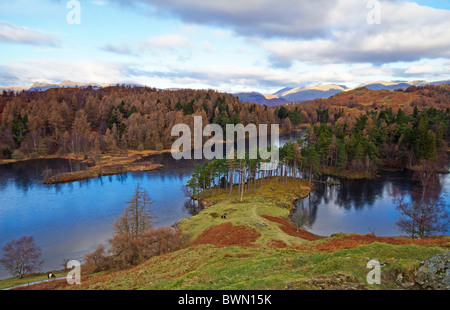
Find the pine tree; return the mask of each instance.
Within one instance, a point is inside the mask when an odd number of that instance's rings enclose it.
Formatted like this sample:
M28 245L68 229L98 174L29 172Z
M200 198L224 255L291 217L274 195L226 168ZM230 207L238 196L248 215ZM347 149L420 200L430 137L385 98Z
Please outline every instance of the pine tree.
M339 141L337 147L337 156L336 165L337 169L341 170L346 168L347 162L347 154L346 150L345 143L341 141Z

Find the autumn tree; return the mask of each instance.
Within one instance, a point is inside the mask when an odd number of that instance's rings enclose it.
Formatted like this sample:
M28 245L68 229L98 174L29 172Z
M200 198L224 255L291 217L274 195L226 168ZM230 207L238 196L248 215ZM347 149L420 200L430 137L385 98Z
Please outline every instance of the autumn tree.
M174 251L180 248L181 244L181 232L173 227L163 227L152 229L152 220L154 217L151 213L150 207L153 203L149 196L148 192L138 183L131 199L127 202L127 206L124 213L114 222L115 234L109 241L109 246L108 251L101 243L94 252L88 253L85 257L86 264L92 272L97 272L113 268L120 269L128 268L136 265L154 256Z
M71 148L72 152L78 154L82 153L87 154L87 151L90 125L87 119L87 116L84 110L80 110L76 117L72 126L72 139Z
M111 262L111 258L108 254L104 245L100 243L94 251L85 255L84 259L85 263L90 269L90 271L95 273L96 272L104 271L110 269L112 266Z
M120 269L128 268L136 265L154 256L163 254L174 251L179 249L181 245L181 232L171 227L160 227L156 229L148 229L138 236L128 233L117 234L109 241L111 246L110 250L110 254L106 259L101 251L98 254L98 264L99 268L104 268L105 266L109 266Z
M36 244L32 236L25 236L17 240L14 240L6 244L3 248L4 254L0 260L0 262L9 273L14 276L21 278L25 275L32 272L36 271L43 263L40 259L41 255L41 250Z
M127 202L127 206L124 213L114 222L115 230L116 234L121 234L128 233L137 236L141 235L145 231L152 228L152 220L155 216L152 216L150 208L153 203L147 191L138 183L136 186L134 193L131 199Z

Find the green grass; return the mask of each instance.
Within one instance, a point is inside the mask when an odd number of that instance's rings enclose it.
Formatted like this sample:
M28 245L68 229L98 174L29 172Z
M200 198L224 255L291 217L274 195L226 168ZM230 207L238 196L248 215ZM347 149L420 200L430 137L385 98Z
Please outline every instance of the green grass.
M258 187L255 192L245 195L242 202L237 199L237 189L233 191L236 193L231 197L223 190L218 195L215 188L211 192L207 193L209 201L215 201L216 203L213 207L207 208L195 216L184 219L180 222L179 227L185 235L189 236L189 240L194 240L205 230L213 226L221 224L226 222L230 222L234 225L242 225L255 230L261 234L256 243L260 245L267 245L272 240L280 240L291 246L302 244L305 240L287 235L279 228L278 224L271 222L260 216L265 215L287 218L293 206L292 202L300 197L306 196L309 192L309 187L304 179L300 185L297 179L289 179L284 188L281 184L281 180L278 181L274 178L267 179L262 191ZM220 215L226 215L226 219L222 219Z
M339 250L332 253L309 253L305 251L290 249L252 248L232 247L220 248L210 245L204 245L192 247L159 257L153 258L141 265L129 270L117 272L106 275L92 276L79 287L71 288L92 289L186 289L190 290L219 289L285 289L289 288L302 289L316 289L305 282L320 276L330 276L338 272L345 275L353 276L367 289L392 289L397 287L392 281L382 281L382 285L367 285L366 276L369 270L365 266L370 259L377 259L385 265L381 268L382 279L393 270L397 272L410 272L418 265L419 261L445 251L443 248L408 245L397 246L378 243L351 249Z
M2 280L0 280L0 290L17 286L35 282L46 280L48 279L47 277L48 273L37 273L39 274L35 274L27 275L22 278L15 277ZM67 272L59 271L52 271L52 273L54 273L57 278L61 277L65 277L67 274Z

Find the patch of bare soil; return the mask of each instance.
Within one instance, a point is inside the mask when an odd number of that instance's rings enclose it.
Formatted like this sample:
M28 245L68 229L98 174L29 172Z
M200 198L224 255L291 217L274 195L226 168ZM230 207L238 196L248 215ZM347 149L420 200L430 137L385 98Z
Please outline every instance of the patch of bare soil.
M242 246L255 246L251 243L255 241L262 235L257 231L242 225L238 226L233 226L231 222L227 222L209 228L202 232L202 233L194 242L195 245L202 244L213 244L221 246L229 246L233 245Z

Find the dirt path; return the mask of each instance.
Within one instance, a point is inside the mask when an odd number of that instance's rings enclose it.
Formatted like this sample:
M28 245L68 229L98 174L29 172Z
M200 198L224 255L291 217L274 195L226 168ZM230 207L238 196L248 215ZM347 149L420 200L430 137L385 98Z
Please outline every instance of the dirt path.
M36 285L44 283L49 283L61 280L66 279L66 277L59 277L61 278L57 278L49 280L44 280L28 283L11 287L3 289L1 290L11 290L15 289L24 288L30 286Z

